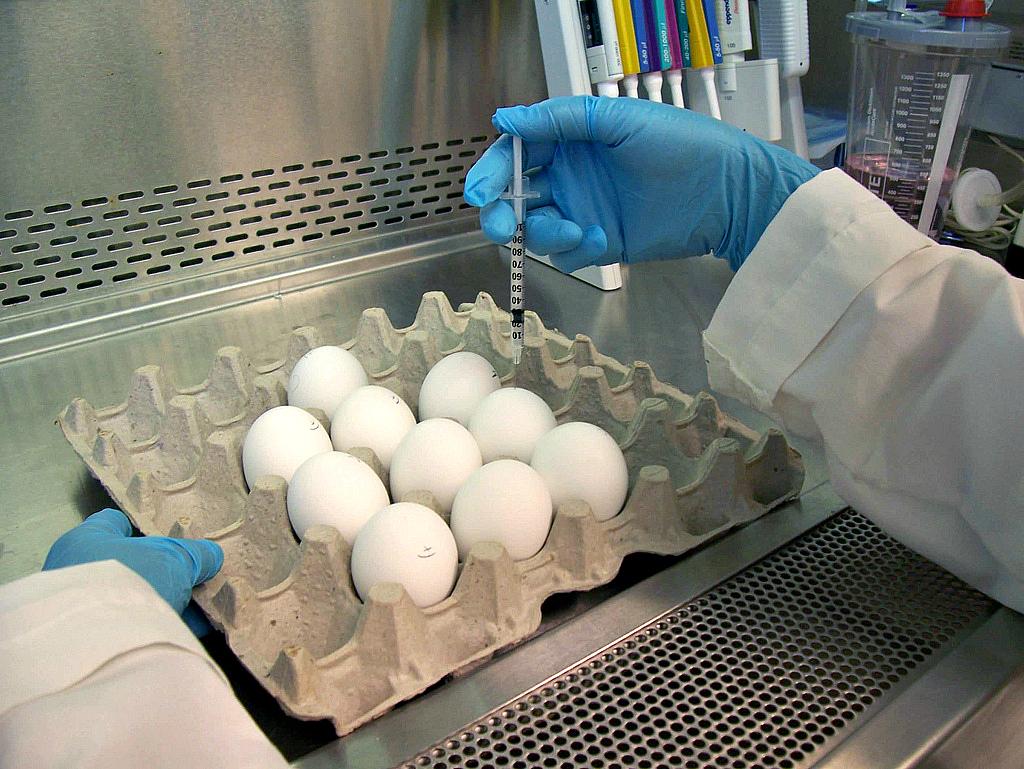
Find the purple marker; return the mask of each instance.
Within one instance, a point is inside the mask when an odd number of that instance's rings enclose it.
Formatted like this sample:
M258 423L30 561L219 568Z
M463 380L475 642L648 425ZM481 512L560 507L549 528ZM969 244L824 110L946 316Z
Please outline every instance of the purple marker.
M672 69L682 69L685 65L683 58L679 35L678 23L674 12L674 0L661 0L665 6L666 10L666 17L668 29L668 41L671 55Z
M649 100L656 102L662 102L662 90L663 78L660 70L659 47L657 28L657 17L655 11L654 4L663 0L642 0L644 20L646 29L646 43L651 55L651 70L642 74L642 80Z
M667 26L668 38L672 67L664 76L669 85L673 104L681 109L685 107L682 85L683 75L682 70L686 65L683 55L679 32L678 22L676 17L674 0L659 0L664 4Z

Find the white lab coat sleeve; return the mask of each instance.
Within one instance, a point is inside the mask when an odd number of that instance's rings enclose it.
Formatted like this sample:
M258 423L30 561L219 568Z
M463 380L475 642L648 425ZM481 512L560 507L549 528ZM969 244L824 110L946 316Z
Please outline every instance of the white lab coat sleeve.
M785 204L731 283L703 338L712 388L741 399L774 417L788 430L823 442L834 489L851 505L901 541L1011 608L1024 612L1024 281L1009 276L998 264L971 251L936 244L899 219L890 208L839 170L832 170L802 185Z
M222 767L283 767L287 765L232 694L224 676L171 607L141 577L117 562L104 561L34 574L0 587L0 767L165 767L179 769Z

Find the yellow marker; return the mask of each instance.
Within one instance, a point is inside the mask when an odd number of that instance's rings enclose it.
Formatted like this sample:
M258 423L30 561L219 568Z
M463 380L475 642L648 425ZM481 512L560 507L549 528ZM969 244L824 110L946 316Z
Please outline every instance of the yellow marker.
M623 69L624 75L637 75L640 71L639 56L635 36L635 32L629 0L612 0L616 27L620 45Z
M702 0L684 0L690 33L691 66L698 71L705 91L711 116L720 120L722 118L715 80L715 63L711 39Z
M702 69L714 66L714 60L703 6L701 0L685 0L686 13L690 31L691 57L691 66L696 69Z

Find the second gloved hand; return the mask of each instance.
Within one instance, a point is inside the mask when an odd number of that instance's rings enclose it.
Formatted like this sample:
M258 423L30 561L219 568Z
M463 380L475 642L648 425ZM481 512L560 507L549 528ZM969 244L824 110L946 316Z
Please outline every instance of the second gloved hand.
M180 539L156 536L132 537L132 527L127 517L120 511L108 508L89 516L85 521L56 540L49 552L42 568L47 570L104 560L116 560L142 576L178 613L185 612L191 598L192 588L216 575L223 563L223 553L219 545L209 540L197 539ZM185 613L184 619L198 636L208 627L202 615Z
M498 109L492 122L500 133L518 135L524 139L524 167L534 169L532 184L541 196L530 202L526 231L526 247L537 254L549 255L556 267L567 272L592 264L608 264L701 255L712 251L737 270L791 193L818 173L818 169L790 152L760 140L728 124L691 111L638 99L580 96L553 99L530 106ZM515 225L511 206L499 198L512 176L511 138L504 135L482 155L466 177L465 200L481 209L481 225L486 235L499 244L510 241Z

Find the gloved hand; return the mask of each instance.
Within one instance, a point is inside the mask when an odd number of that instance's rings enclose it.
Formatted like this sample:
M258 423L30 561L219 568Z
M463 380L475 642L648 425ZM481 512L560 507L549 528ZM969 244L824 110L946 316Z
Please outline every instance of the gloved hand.
M528 203L525 246L536 254L549 255L556 267L568 273L584 266L701 255L712 251L737 270L791 193L818 173L817 168L788 151L765 142L730 125L692 111L639 99L582 96L551 99L534 105L498 109L492 122L499 132L524 138L524 168L535 169L530 187L541 195ZM464 200L481 208L481 227L489 238L501 244L510 241L515 225L511 204L498 198L510 182L512 171L512 137L503 136L483 154L467 175Z
M215 576L223 564L223 553L219 545L209 540L197 539L179 539L157 536L132 537L132 527L127 517L120 511L108 508L91 515L82 523L58 538L49 551L42 569L47 570L104 560L116 560L139 574L179 613L185 612L191 597L192 588ZM200 612L186 612L184 620L200 636L210 628Z

